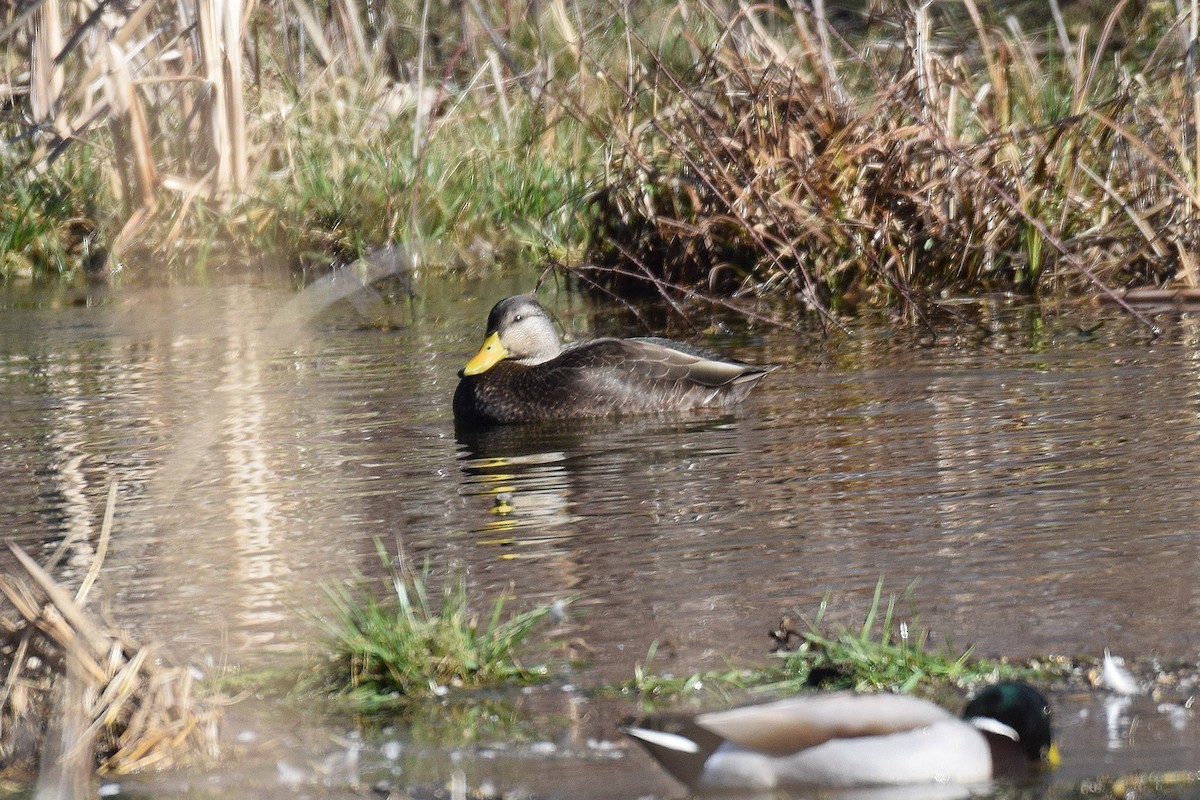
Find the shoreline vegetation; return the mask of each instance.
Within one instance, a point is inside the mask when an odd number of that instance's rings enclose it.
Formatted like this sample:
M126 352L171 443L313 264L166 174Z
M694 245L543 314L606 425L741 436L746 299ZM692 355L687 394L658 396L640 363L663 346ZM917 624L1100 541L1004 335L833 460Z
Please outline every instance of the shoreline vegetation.
M1098 294L1130 309L1119 292L1130 287L1200 289L1200 85L1197 81L1198 2L1120 2L1099 12L1084 2L1023 3L1019 0L738 5L702 0L644 4L468 1L461 4L282 0L92 5L80 0L10 3L0 14L0 161L8 178L0 192L0 275L7 279L80 275L186 276L268 258L306 274L358 258L378 247L400 247L419 264L475 272L517 260L557 267L585 286L624 297L655 293L670 303L708 301L766 322L789 325L813 316L835 326L861 309L899 310L898 319L927 320L945 298L1000 294L1063 297Z

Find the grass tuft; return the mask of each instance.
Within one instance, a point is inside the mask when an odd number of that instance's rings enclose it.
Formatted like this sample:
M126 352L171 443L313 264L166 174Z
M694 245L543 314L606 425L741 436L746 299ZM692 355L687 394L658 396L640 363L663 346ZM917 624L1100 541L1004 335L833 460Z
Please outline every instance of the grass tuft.
M745 689L755 684L762 674L753 670L731 668L723 671L698 672L683 676L655 672L652 667L658 650L656 642L650 648L644 661L634 665L634 676L617 687L618 693L638 695L643 701L670 700L689 695L704 694L728 695L732 691Z
M367 709L390 703L441 695L451 688L474 688L499 684L530 684L544 677L548 671L544 665L527 667L517 655L529 636L551 612L550 605L506 615L508 597L500 594L482 616L474 612L465 577L443 577L439 591L434 588L428 561L418 574L402 557L393 562L381 544L378 552L388 571L386 598L361 597L346 587L324 587L332 607L331 615L317 617L331 637L333 653L330 682L358 707Z
M1052 677L1053 669L1041 663L1015 664L975 657L971 646L958 651L949 641L940 646L932 645L915 612L905 621L897 614L897 605L910 600L916 583L912 584L898 597L890 596L883 607L882 578L876 586L872 602L860 627L828 627L823 623L830 597L823 598L812 621L804 632L795 632L782 625L783 638L799 637L800 642L794 650L780 652L782 679L768 683L766 688L791 691L814 686L852 689L856 691L891 691L907 693L919 688L974 685L981 682L1003 679L1035 679Z
M770 663L760 667L696 673L682 678L655 673L651 667L657 648L652 646L644 663L636 666L634 677L619 687L621 692L660 702L698 693L725 695L745 689L783 694L816 688L932 693L950 687L966 688L1001 679L1044 680L1068 676L1071 666L1052 658L1013 663L974 657L973 648L958 650L948 642L942 646L932 645L915 612L903 621L897 611L898 604L910 600L915 584L910 586L898 597L890 596L884 605L881 578L860 626L830 626L824 623L830 597L823 598L805 631L795 631L787 620L772 635L781 649Z
M104 257L95 240L98 226L96 221L104 190L102 175L86 160L67 159L56 163L31 180L13 179L0 182L0 279L61 276L75 274L86 268L91 260ZM17 159L7 152L0 152L0 172L11 175L18 172Z

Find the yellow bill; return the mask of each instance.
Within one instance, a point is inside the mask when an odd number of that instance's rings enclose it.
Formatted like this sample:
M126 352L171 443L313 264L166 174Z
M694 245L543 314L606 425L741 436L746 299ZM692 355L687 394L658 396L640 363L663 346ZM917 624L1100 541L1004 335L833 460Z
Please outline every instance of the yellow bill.
M487 371L508 356L508 352L501 343L498 333L492 333L486 338L477 354L467 362L461 373L465 376L477 375Z
M1061 754L1057 745L1057 743L1052 743L1046 755L1046 760L1051 768L1056 768L1060 766L1061 762Z

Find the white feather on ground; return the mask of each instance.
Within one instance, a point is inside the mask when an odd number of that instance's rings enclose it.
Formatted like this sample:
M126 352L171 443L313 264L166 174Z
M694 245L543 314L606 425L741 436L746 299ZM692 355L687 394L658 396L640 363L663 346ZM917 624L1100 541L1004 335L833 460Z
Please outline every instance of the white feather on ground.
M1129 696L1139 694L1141 690L1136 680L1124 666L1124 661L1121 657L1113 656L1106 647L1100 677L1100 685L1104 688L1121 695Z

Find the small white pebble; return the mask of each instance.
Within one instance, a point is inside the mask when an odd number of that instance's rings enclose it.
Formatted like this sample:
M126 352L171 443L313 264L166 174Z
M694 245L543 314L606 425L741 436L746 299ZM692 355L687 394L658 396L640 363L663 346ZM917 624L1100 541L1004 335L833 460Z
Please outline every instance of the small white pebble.
M534 754L541 755L550 755L556 753L558 748L553 742L545 741L532 743L529 747L529 751Z
M279 761L277 764L277 774L279 782L284 785L291 787L298 787L306 782L307 776L304 770L296 767L284 761Z
M1190 716L1189 710L1183 706L1169 703L1158 704L1157 710L1161 713L1166 715L1173 729L1177 731L1182 731L1187 727Z
M394 761L398 759L402 753L403 747L399 741L392 740L384 743L381 747L382 756L390 761Z
M567 617L567 610L568 604L566 600L562 599L557 599L550 605L549 615L553 623L558 623L563 622Z
M110 797L118 795L121 793L121 785L118 783L110 783L100 786L98 793L100 797Z
M252 730L244 730L237 734L235 738L238 743L248 743L257 741L257 733Z

